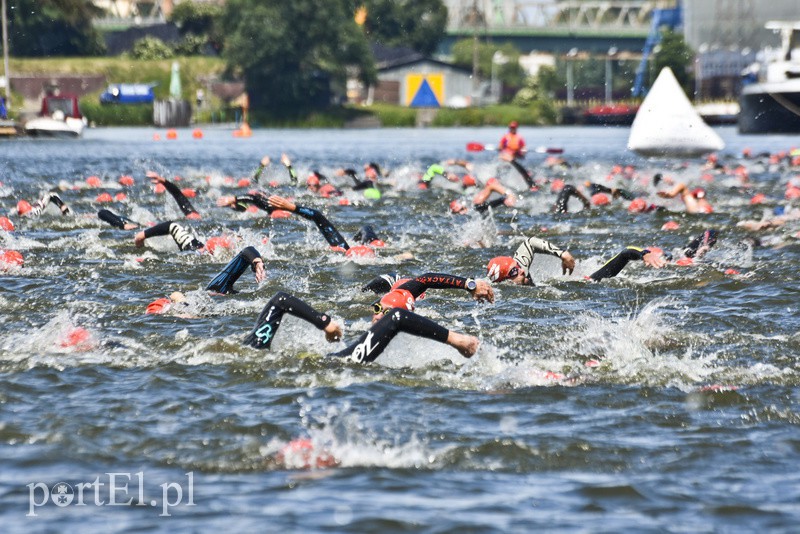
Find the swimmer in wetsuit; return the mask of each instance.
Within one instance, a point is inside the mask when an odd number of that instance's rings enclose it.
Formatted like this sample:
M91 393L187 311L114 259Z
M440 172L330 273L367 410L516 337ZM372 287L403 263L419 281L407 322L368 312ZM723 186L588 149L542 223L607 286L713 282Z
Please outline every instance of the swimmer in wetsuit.
M535 254L540 253L555 256L561 259L563 274L572 274L575 266L575 260L569 251L561 249L549 241L534 237L530 237L520 244L513 257L505 256L499 256L492 259L487 266L488 277L494 282L508 280L512 283L522 285L532 285L530 274L530 270Z
M293 168L290 160L287 154L283 153L281 156L281 163L288 169L290 180L291 185L297 185L298 181L297 174ZM253 181L257 183L261 177L265 169L270 165L271 161L268 156L264 156L261 160L258 168L253 175Z
M330 221L319 210L298 205L288 199L275 195L268 197L268 204L273 208L295 213L315 223L325 239L333 249L338 250L349 251L351 247ZM369 226L364 226L356 235L356 239L371 247L378 247L385 245L375 234L373 229Z
M201 219L200 215L180 188L154 171L147 171L146 175L154 184L163 186L167 192L169 192L176 202L186 218L191 219Z
M516 205L516 198L513 192L501 184L497 178L490 178L487 182L485 187L476 193L472 200L473 208L482 215L487 216L489 209L504 205L510 207ZM459 200L455 200L450 203L450 211L455 214L464 214L468 213L468 209L466 205ZM490 200L492 193L496 193L502 196Z
M57 193L53 192L47 193L32 205L24 200L20 200L17 205L17 211L18 215L26 217L38 217L43 213L50 203L56 205L64 216L69 215L71 212L70 208L66 205Z
M476 351L480 341L475 337L449 330L429 319L413 313L414 306L402 292L392 292L376 303L376 319L371 327L354 342L344 349L328 355L350 362L367 363L374 361L385 349L393 338L401 331L417 336L435 340L449 345L455 348L465 357L470 358ZM342 327L331 320L330 315L321 313L300 299L284 292L280 292L271 298L262 311L253 330L244 340L244 344L259 349L269 348L286 313L296 316L325 331L326 339L331 342L339 340L342 334Z
M413 278L402 278L395 274L387 274L376 277L362 287L362 291L368 291L379 294L384 294L394 291L400 290L409 292L415 301L423 298L428 289L463 289L469 291L475 300L482 301L494 302L494 293L490 284L484 281L447 274L437 273L427 273Z

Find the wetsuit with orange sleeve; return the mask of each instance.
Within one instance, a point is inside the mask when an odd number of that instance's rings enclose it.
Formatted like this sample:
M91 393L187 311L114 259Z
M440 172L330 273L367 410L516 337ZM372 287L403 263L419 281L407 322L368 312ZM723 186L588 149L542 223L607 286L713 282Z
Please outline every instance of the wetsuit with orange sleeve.
M597 282L605 278L615 277L631 260L643 260L644 256L650 252L650 250L636 247L628 246L616 255L599 269L588 277Z
M146 229L144 232L145 239L153 237L169 235L171 236L181 251L198 250L204 248L204 243L200 241L185 227L173 221L166 221Z
M411 279L404 280L395 274L382 275L375 278L362 287L362 291L370 291L378 294L382 294L394 289L403 289L408 291L417 299L429 289L463 289L471 291L469 288L470 283L473 279L447 274L429 272Z
M163 184L166 190L174 199L185 216L199 216L199 214L188 199L177 185L163 178Z

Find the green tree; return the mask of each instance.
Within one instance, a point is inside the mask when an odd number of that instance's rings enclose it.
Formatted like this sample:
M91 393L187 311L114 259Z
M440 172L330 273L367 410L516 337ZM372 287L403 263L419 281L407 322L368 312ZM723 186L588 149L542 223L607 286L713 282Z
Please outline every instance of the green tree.
M91 56L102 55L106 50L99 34L92 25L92 20L103 13L91 3L84 0L7 0L7 6L9 37L9 52L16 57L65 56Z
M299 0L265 3L261 0L228 0L221 24L226 36L224 55L231 71L239 72L243 75L252 108L266 111L277 117L300 116L315 108L328 107L330 100L330 87L332 82L344 88L348 69L356 71L364 83L372 83L376 78L374 62L364 32L355 22L347 0L329 0L322 2L311 0Z
M197 48L198 38L203 37L215 50L220 51L223 43L223 37L220 24L224 11L223 6L215 4L188 2L184 1L177 5L171 13L169 20L177 26L184 41L181 46L188 49Z
M389 46L408 47L427 55L434 53L445 34L448 12L442 0L349 0L348 4L352 14L359 7L366 7L367 13L364 28L369 40Z
M495 74L504 86L515 89L523 86L525 82L525 72L519 63L520 53L510 42L500 45L490 43L478 42L478 72L480 76L488 80L492 76L493 59L496 52L500 52L506 63L495 65ZM471 70L473 61L473 39L464 39L454 43L452 50L453 62L457 65Z
M687 94L691 96L693 89L693 65L695 54L691 47L686 43L682 34L671 30L663 30L662 37L658 50L654 55L652 65L655 76L659 74L664 67L670 67L679 83Z

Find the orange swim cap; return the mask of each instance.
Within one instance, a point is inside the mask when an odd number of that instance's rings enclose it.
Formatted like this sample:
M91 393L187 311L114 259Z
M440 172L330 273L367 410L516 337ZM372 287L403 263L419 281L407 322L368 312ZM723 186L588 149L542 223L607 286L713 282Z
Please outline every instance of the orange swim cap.
M632 213L638 213L646 211L647 207L647 203L644 199L640 198L635 198L637 199L632 200L628 207L628 211Z
M379 303L382 311L378 313L384 313L389 310L395 308L403 308L413 312L415 308L415 299L412 293L407 290L401 289L394 289L382 297Z
M291 218L291 212L283 210L275 209L277 210L273 210L270 214L271 219L287 218Z
M464 175L462 179L462 183L463 187L472 187L477 185L475 178L470 175L466 174L468 175Z
M86 180L87 185L91 186L92 187L99 187L103 184L98 176L89 176Z
M21 253L17 251L11 250L0 250L0 267L22 267L24 264L24 259Z
M514 272L515 269L519 269L519 264L512 257L506 256L499 256L490 260L487 266L487 275L492 282L500 282L506 279L511 278L517 275L517 272Z
M205 244L205 248L208 252L213 254L215 250L219 247L224 248L229 248L233 245L233 241L230 236L217 236L211 238L207 240Z
M606 194L602 193L597 193L591 196L591 200L592 204L596 206L601 206L610 204L610 200Z
M149 304L146 309L146 314L161 314L167 312L171 305L171 300L168 298L159 298Z
M361 257L375 257L375 253L374 249L368 246L362 245L358 245L350 248L346 251L345 255L348 257L354 257L352 256Z
M99 203L106 203L114 201L110 193L105 192L107 193L102 193L96 197L95 201Z
M119 178L118 182L120 185L127 186L133 186L135 182L133 177L129 175L124 175Z
M4 217L0 217L0 229L7 231L14 231L15 228L12 221L6 217L2 216Z
M17 211L19 215L23 216L25 215L32 210L32 208L31 204L24 200L20 200L17 205Z

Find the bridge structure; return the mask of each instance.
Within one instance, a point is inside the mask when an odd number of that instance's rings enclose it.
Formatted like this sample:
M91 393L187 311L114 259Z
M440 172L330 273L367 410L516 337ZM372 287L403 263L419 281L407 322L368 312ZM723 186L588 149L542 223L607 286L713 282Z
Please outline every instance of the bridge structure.
M476 37L481 40L503 43L510 42L523 53L534 51L550 52L557 55L565 54L574 49L585 53L602 55L612 48L625 52L640 53L643 49L650 30L652 14L658 9L674 7L677 1L663 0L445 0L449 14L446 38L440 47L439 53L448 53L454 42L461 39Z

